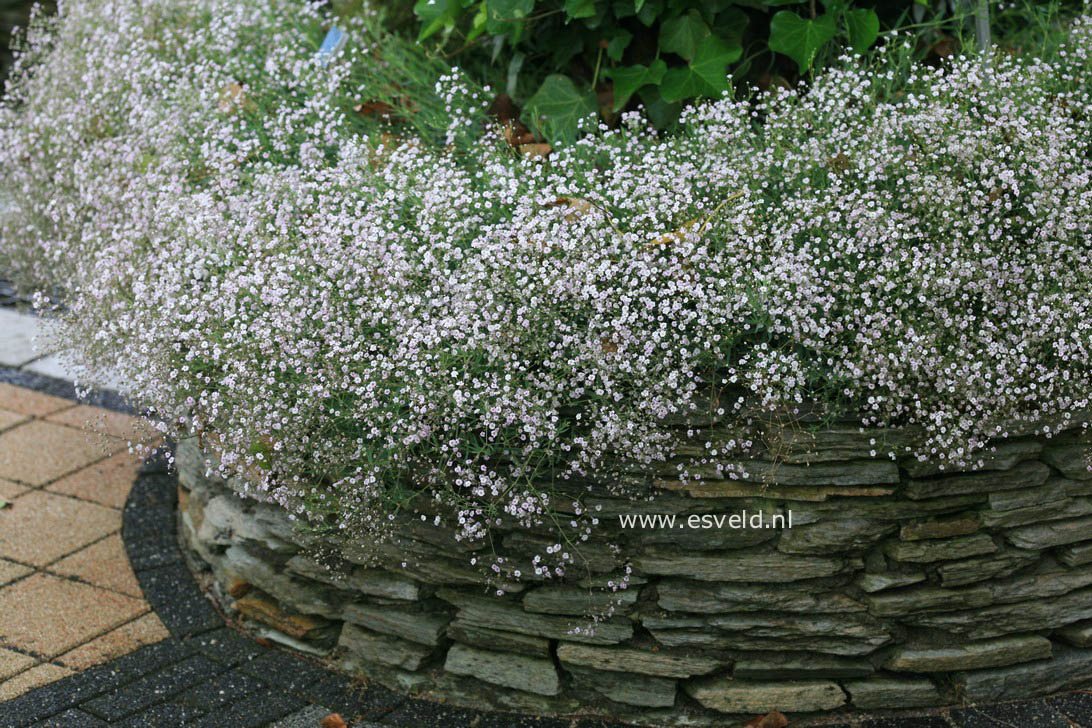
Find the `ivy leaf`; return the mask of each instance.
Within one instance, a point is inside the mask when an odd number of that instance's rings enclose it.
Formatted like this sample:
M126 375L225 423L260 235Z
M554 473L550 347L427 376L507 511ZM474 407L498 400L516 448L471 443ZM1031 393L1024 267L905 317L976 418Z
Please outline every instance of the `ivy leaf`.
M595 0L565 0L564 10L569 20L592 17L596 16Z
M524 25L519 21L524 18L533 10L535 0L485 0L488 11L488 29L491 34L500 35L510 34L516 37Z
M677 124L682 108L681 103L668 103L661 97L658 86L648 85L641 89L639 94L647 116L657 129L671 129Z
M639 21L647 27L651 27L659 18L663 11L663 0L648 0L647 2L640 0L635 5L635 11Z
M785 55L797 62L800 73L804 73L812 64L819 49L836 35L836 26L834 17L828 13L807 21L792 11L780 11L771 18L770 27L769 48Z
M648 66L639 65L617 68L612 71L614 102L613 111L620 111L636 91L648 84L656 85L660 83L667 69L666 64L662 59L657 59Z
M414 12L422 25L418 38L418 42L422 41L435 34L445 27L453 27L456 20L463 10L462 0L418 0L414 7Z
M702 96L716 97L728 90L730 86L726 66L740 58L742 54L742 46L731 44L718 37L710 35L701 42L691 63L683 67L670 69L665 75L660 90L664 101L670 103Z
M690 10L689 12L667 21L662 25L659 37L659 44L661 52L673 52L690 62L694 59L699 43L710 34L709 28L697 10Z
M608 57L615 61L621 61L623 53L630 43L633 37L631 33L624 29L618 29L610 40L607 47L606 52Z
M856 53L862 54L866 52L878 38L880 25L878 16L873 9L861 8L845 12L845 19L849 44Z
M527 125L538 129L554 145L574 140L578 132L580 123L598 112L597 96L591 90L581 91L567 75L553 74L546 77L539 88L526 104L521 119Z

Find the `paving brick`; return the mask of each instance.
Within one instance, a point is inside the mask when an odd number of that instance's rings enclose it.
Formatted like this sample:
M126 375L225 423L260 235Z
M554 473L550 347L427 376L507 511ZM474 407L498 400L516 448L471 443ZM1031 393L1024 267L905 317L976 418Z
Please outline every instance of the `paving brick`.
M21 367L26 371L46 377L62 380L72 380L76 374L70 364L69 360L57 353L50 353L35 359Z
M178 547L176 535L172 532L160 532L151 534L147 534L140 538L130 537L123 538L129 562L133 571L137 573L170 565L182 564L184 560Z
M107 725L106 723L91 715L77 709L69 709L58 715L35 724L35 728L99 728Z
M216 675L222 668L203 657L195 655L140 678L83 704L83 709L109 721L116 721L142 711Z
M317 682L328 674L326 670L298 656L285 652L270 650L264 654L242 665L239 669L249 674L289 691L296 692L302 691Z
M940 716L929 716L925 717L883 718L863 721L859 728L952 728L952 724Z
M60 493L95 502L108 507L119 509L123 508L131 489L139 467L139 457L124 451L68 475L46 487L51 492Z
M23 494L27 493L29 490L26 486L4 479L0 478L0 499L11 501Z
M217 675L212 679L190 688L175 698L176 701L208 713L260 691L269 691L269 686L257 678L236 670Z
M113 534L76 552L51 565L49 571L58 575L76 577L83 581L137 598L142 598L142 590L128 562L120 534Z
M22 653L2 648L0 648L0 681L3 681L25 670L38 663L38 659Z
M23 671L8 679L0 684L0 701L6 701L19 696L41 686L57 681L72 674L71 670L47 663L42 663Z
M264 648L253 639L234 630L224 627L217 629L187 639L186 644L207 657L229 666L235 666L258 657L268 652L268 648Z
M160 439L160 433L144 418L86 405L79 405L45 417L47 421L93 432L101 433L127 441L148 442Z
M30 420L30 416L0 408L0 433Z
M78 670L82 670L92 666L104 663L115 658L129 653L142 646L156 643L168 637L169 633L154 613L149 613L92 640L58 657L56 661L67 667Z
M117 511L98 505L40 491L33 491L21 496L13 506L0 510L0 556L26 564L44 566L64 556L120 530L121 518Z
M51 657L61 654L81 644L91 635L100 634L126 623L147 610L145 603L137 599L47 574L38 573L0 589L0 634L4 634L6 643L27 651Z
M406 702L406 698L390 691L376 683L365 686L359 681L336 674L329 674L304 689L301 694L313 703L329 706L333 711L341 713L347 720L350 716L361 716L374 720L394 710Z
M223 625L223 620L197 587L192 575L183 564L141 571L140 580L146 598L171 634L178 636L189 635L214 629Z
M32 568L4 559L0 559L0 586L4 585L29 574L33 572Z
M1056 710L1082 726L1092 726L1092 692L1075 692L1046 699L1047 703Z
M193 728L224 728L228 726L232 728L265 728L272 722L306 706L303 702L283 692L276 692L271 694L259 694L244 699L227 708L217 711L194 723Z
M118 439L86 432L39 420L34 420L0 434L0 477L35 486L39 486L105 458L126 447L125 443Z
M48 415L61 410L75 406L75 402L71 400L13 385L6 382L0 382L0 408L28 415L40 417Z
M336 712L321 706L311 705L284 717L271 724L268 728L314 728L320 725L321 721L332 713ZM353 723L354 728L369 728L366 724ZM376 726L378 724L370 724Z
M147 710L118 722L109 724L115 728L162 728L173 727L184 728L191 725L204 715L200 710L186 705L173 702L155 705Z
M977 706L950 710L949 717L952 723L960 728L1008 728L1012 726L1033 726L1037 728L1071 728L1070 721L1062 714L1058 712L1043 699Z

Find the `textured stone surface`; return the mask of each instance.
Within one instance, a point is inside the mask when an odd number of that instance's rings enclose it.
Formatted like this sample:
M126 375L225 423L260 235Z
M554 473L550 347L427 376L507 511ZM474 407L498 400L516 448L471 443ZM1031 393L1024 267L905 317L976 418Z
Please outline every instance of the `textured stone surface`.
M981 471L1006 471L1012 469L1017 463L1036 457L1044 448L1039 440L1013 440L997 444L993 449L980 452L976 458L982 461ZM912 478L917 478L944 473L960 472L964 468L942 467L932 462L909 459L900 463Z
M1092 512L1092 499L1084 498L1059 500L1041 504L1001 511L983 510L979 515L983 523L989 527L1012 527L1087 515Z
M789 680L805 678L857 678L866 677L874 673L875 669L868 659L842 657L813 653L775 653L747 653L736 660L732 673L735 678L758 680Z
M581 685L586 685L597 692L616 702L637 706L652 708L673 706L676 698L676 681L672 679L620 672L605 671L574 665L565 667Z
M951 611L985 606L993 602L993 593L988 587L980 586L957 589L949 589L922 585L892 593L880 593L868 598L869 611L878 616L896 616L935 611Z
M450 616L427 612L409 611L399 607L383 607L360 604L346 605L342 613L346 621L385 634L406 639L410 641L429 646L438 646L450 620Z
M743 612L772 610L788 612L823 613L839 613L864 611L866 605L838 591L824 591L814 587L789 584L707 584L676 580L664 580L657 585L658 605L668 611L708 613Z
M507 631L501 631L466 623L457 619L448 624L447 634L451 639L466 644L493 650L508 651L535 656L548 657L550 653L550 641L544 638Z
M559 679L553 663L549 660L508 653L487 651L456 644L449 649L444 667L446 671L459 675L469 675L490 683L543 695L556 695L560 689Z
M525 611L562 615L590 615L606 613L612 607L616 613L625 614L638 598L639 589L635 588L615 591L605 590L593 590L585 588L566 586L548 586L529 590L524 597L522 604Z
M1067 481L1061 478L1054 477L1046 481L1041 487L1016 490L1001 491L989 494L988 498L989 508L995 511L1001 511L1046 504L1065 499L1067 495L1066 486Z
M1008 541L1019 548L1040 549L1068 544L1092 539L1092 518L1080 518L1071 520L1057 521L1012 529L1005 534Z
M837 551L851 551L869 547L885 536L895 531L897 526L889 522L858 519L842 519L817 522L819 523L787 529L778 543L778 550L786 553L801 554L827 554Z
M830 681L762 682L713 678L696 681L685 685L686 692L705 707L724 713L764 713L776 710L783 712L810 712L837 708L846 702L846 696L838 684Z
M846 570L848 562L842 557L792 556L772 552L768 553L742 553L729 558L697 555L649 556L634 559L634 567L645 574L658 575L683 575L705 581L752 582L787 582L833 575Z
M856 581L856 585L865 592L872 593L892 588L907 586L924 581L928 576L923 572L887 572L883 573L867 573L859 575Z
M997 553L985 556L942 563L936 569L943 586L958 586L982 581L987 579L1007 576L1039 560L1039 552L1015 549L1005 549Z
M980 642L975 642L953 647L917 648L907 646L896 648L882 665L885 669L900 672L936 673L994 667L1051 658L1051 640L1036 636L1020 636Z
M966 514L958 516L937 519L904 525L899 531L899 538L905 541L944 538L970 534L978 530L981 525L980 519L975 514Z
M958 673L954 674L954 684L961 697L970 702L999 700L1014 695L1040 695L1058 691L1071 687L1086 686L1092 682L1092 651L1073 648L1055 647L1054 659L1004 667Z
M916 615L905 619L912 624L939 629L974 639L983 639L1009 634L1057 628L1092 617L1092 587L1053 598L984 607L977 610L955 612L940 614Z
M1078 647L1087 648L1092 647L1092 621L1086 621L1066 626L1056 631L1053 635L1074 646Z
M1060 561L1069 566L1074 567L1087 564L1092 562L1092 541L1088 542L1080 543L1065 546L1057 550L1057 555Z
M1018 464L1010 470L994 471L938 477L922 480L912 480L905 486L905 494L912 499L921 499L958 494L984 493L1021 488L1034 488L1043 484L1050 475L1050 469L1044 464L1037 461L1031 461Z
M594 632L587 634L576 630L589 624L586 619L528 613L508 602L441 588L436 595L458 607L457 618L465 624L554 639L593 644L615 644L629 639L634 632L630 621L620 619L602 622L596 625Z
M707 657L691 653L671 653L631 648L601 647L563 643L558 646L557 655L562 665L573 665L617 672L627 672L660 677L683 678L706 674L730 665L731 661L723 658Z
M901 678L873 678L866 680L853 680L842 683L853 705L861 709L889 709L927 707L942 704L943 698L932 681L923 678L911 679Z
M350 663L366 665L370 663L378 663L407 670L417 670L434 651L429 647L386 635L375 633L348 623L343 626L337 645L346 651L346 656Z
M948 539L940 539L921 541L889 541L884 544L884 553L896 561L914 563L926 563L945 560L959 559L996 552L998 548L992 539L987 534L975 534Z
M1043 461L1056 468L1067 478L1075 480L1092 480L1092 472L1089 468L1092 444L1086 443L1051 447L1044 449L1042 456Z

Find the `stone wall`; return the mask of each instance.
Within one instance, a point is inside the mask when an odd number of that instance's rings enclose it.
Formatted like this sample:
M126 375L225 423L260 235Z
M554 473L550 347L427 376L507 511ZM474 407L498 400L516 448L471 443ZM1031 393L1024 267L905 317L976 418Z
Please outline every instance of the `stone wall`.
M371 568L351 542L324 541L296 533L282 510L235 496L229 484L205 477L204 457L192 440L178 446L183 539L212 575L218 599L260 634L402 691L477 707L555 714L601 715L651 725L722 725L727 713L744 717L773 710L801 714L858 709L914 708L1021 697L1092 685L1092 474L1085 465L1086 441L1076 428L1048 440L1029 436L1003 441L979 471L950 473L927 463L871 459L875 435L839 424L817 432L797 431L778 442L778 458L749 461L747 479L690 483L656 481L666 492L650 504L605 497L585 501L600 508L604 541L586 547L584 575L561 584L514 583L498 598L466 560L467 545L428 524L409 520L385 549L388 568ZM765 519L792 511L792 528L617 531L618 513L730 514L762 510ZM539 552L547 532L501 533L498 550L518 562L522 555ZM617 612L588 634L572 630L589 623L581 616L613 602ZM613 594L605 585L620 578L625 556L635 571L629 590ZM607 541L621 541L621 555L606 547Z

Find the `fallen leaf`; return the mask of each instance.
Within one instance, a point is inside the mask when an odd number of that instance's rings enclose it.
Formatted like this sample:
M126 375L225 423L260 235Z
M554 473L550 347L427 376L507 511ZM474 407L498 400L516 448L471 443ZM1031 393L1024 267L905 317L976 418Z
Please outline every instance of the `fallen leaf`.
M347 724L341 716L337 713L332 713L323 718L320 723L321 728L348 728Z
M603 337L600 341L601 348L604 353L617 353L619 348L617 343L609 338Z
M745 728L785 728L789 723L787 717L782 713L778 711L774 711L765 715L756 717L745 724Z
M571 208L564 216L567 220L574 220L582 214L586 213L592 210L594 206L591 202L583 198L559 197L553 201L544 205L546 207L554 207L563 206Z
M7 501L2 499L0 499L0 509L2 509L7 507L11 504Z
M510 96L504 93L500 93L493 101L487 113L495 118L502 124L508 124L514 121L518 120L519 114L518 110Z
M231 113L238 109L244 108L246 104L246 97L244 88L238 81L232 81L220 89L219 96L218 108L223 114Z

